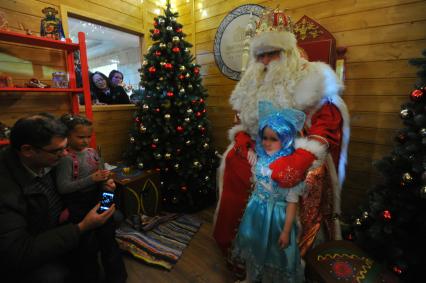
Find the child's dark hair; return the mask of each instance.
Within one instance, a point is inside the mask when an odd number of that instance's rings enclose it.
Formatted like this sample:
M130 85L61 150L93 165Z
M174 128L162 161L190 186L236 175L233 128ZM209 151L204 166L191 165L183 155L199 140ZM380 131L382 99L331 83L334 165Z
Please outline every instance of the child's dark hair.
M63 114L60 119L63 124L67 127L68 131L68 133L73 130L74 130L76 126L80 125L87 126L92 126L92 122L85 117L79 115L67 114Z

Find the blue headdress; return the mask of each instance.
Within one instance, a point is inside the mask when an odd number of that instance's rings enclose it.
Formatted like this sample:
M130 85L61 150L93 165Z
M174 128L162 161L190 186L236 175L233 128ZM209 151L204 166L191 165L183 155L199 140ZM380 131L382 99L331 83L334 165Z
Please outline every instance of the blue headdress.
M256 147L256 151L259 153L265 153L265 152L262 146L262 137L265 127L271 128L278 136L282 145L282 149L279 151L280 155L286 155L291 154L294 150L294 142L297 132L303 128L306 116L302 111L288 108L282 109L276 108L270 101L259 101L259 129Z

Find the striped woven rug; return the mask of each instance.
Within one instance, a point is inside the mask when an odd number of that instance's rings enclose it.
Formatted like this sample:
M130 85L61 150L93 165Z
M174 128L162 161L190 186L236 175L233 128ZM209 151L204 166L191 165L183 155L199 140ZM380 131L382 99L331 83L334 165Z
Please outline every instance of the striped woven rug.
M140 231L133 229L129 224L123 224L120 228L116 230L116 239L121 249L129 253L134 257L148 264L160 267L170 271L181 256L183 251L187 246L200 227L202 222L194 216L188 215L179 215L176 218L160 224L148 231Z

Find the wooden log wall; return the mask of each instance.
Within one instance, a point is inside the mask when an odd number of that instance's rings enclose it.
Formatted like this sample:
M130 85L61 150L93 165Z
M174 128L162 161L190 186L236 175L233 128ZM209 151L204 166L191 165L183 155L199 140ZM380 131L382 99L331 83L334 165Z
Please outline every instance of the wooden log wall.
M208 103L209 109L208 113L213 125L214 137L217 145L222 152L228 144L227 131L232 125L233 114L227 101L236 83L222 75L215 64L213 52L214 39L218 27L228 12L243 4L257 4L274 8L279 4L281 8L287 8L294 22L306 15L317 21L332 33L337 41L337 46L348 47L344 98L349 108L351 119L351 135L347 173L343 194L343 212L351 213L365 197L366 190L377 180L377 173L371 163L389 153L393 146L393 135L402 125L399 116L400 104L407 100L415 81L416 69L408 64L408 58L421 57L421 51L426 48L426 1L394 0L357 1L353 0L287 0L283 1L241 0L195 0L195 49L197 62L202 65L203 82L209 93Z
M402 126L399 116L400 104L406 101L415 81L415 69L408 64L408 58L421 57L421 51L426 47L426 1L404 0L288 0L284 1L244 0L176 0L175 4L179 13L178 21L184 25L183 30L187 35L186 40L194 44L192 51L198 63L202 65L203 82L209 93L208 112L213 128L215 144L221 152L228 144L227 131L232 125L232 113L228 100L236 82L223 76L215 64L213 53L213 42L218 27L225 16L233 9L241 5L252 3L272 7L288 8L294 22L305 14L320 23L336 37L338 46L348 47L344 98L350 111L351 119L351 136L347 176L343 193L343 210L350 213L365 196L365 192L377 179L377 175L371 163L389 153L393 146L393 134ZM57 9L66 6L72 10L91 11L84 14L96 13L96 17L114 26L146 34L143 50L151 44L148 31L153 27L153 20L158 11L157 0L144 0L142 6L139 0L2 0L0 4L0 12L4 12L12 31L20 31L21 26L38 33L43 8L50 5ZM64 68L64 61L59 63L62 54L54 51L38 56L47 50L23 51L13 50L3 42L0 46L0 72L17 69L21 75L16 74L16 82L20 83L33 76L40 78L49 77L51 70ZM133 109L111 109L95 110L95 124L99 142L103 147L104 155L114 159L119 157L127 142L125 135ZM9 123L29 112L49 111L55 113L62 113L68 109L67 95L7 94L1 93L0 120ZM112 124L106 123L108 119L114 120Z

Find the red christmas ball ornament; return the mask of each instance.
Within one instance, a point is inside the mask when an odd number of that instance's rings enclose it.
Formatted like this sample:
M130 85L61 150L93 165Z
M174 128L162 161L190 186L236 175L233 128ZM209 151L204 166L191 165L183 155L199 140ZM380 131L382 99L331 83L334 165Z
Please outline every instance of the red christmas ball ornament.
M182 28L177 28L176 31L177 32L179 33L182 32Z
M398 266L394 266L392 269L394 273L398 274L396 275L401 275L403 272L403 270Z
M411 100L416 102L421 100L424 96L424 92L422 91L423 90L417 89L413 91L410 96Z
M182 133L184 130L185 129L181 126L177 126L176 129L178 132Z
M151 67L147 70L151 73L155 73L156 72L156 68L153 66Z
M195 67L193 71L194 73L194 74L198 75L199 73L199 68Z
M156 51L155 54L156 56L160 56L161 55L161 51Z
M181 191L186 192L187 191L187 187L186 186L182 186L181 189Z
M204 127L201 127L200 130L203 134L206 130Z
M153 23L154 27L156 27L158 26L158 22L154 21L154 25Z
M206 109L203 109L202 112L205 113L206 113Z
M177 148L179 149L176 149L176 152L179 153L181 152L181 149Z
M136 117L135 120L135 122L140 122L140 118L138 117Z
M179 47L176 47L172 48L172 51L175 53L179 53L180 52L180 48Z
M172 92L167 92L167 96L169 97L173 97L174 95L174 93Z
M177 77L181 80L182 80L186 77L185 76L181 74Z
M157 145L153 143L152 145L151 143L151 148L154 149L158 148L157 147Z
M204 99L200 98L199 102L202 103L204 103Z
M171 63L166 63L165 65L164 63L164 68L168 69L172 69L172 67L173 67Z
M196 112L195 116L196 114L196 117L200 117L202 115L201 112Z
M160 108L156 108L155 110L157 113L160 112Z
M156 34L160 34L160 30L158 29L154 29L153 34L158 35Z
M392 217L390 211L388 210L384 210L382 214L385 220L391 220Z

